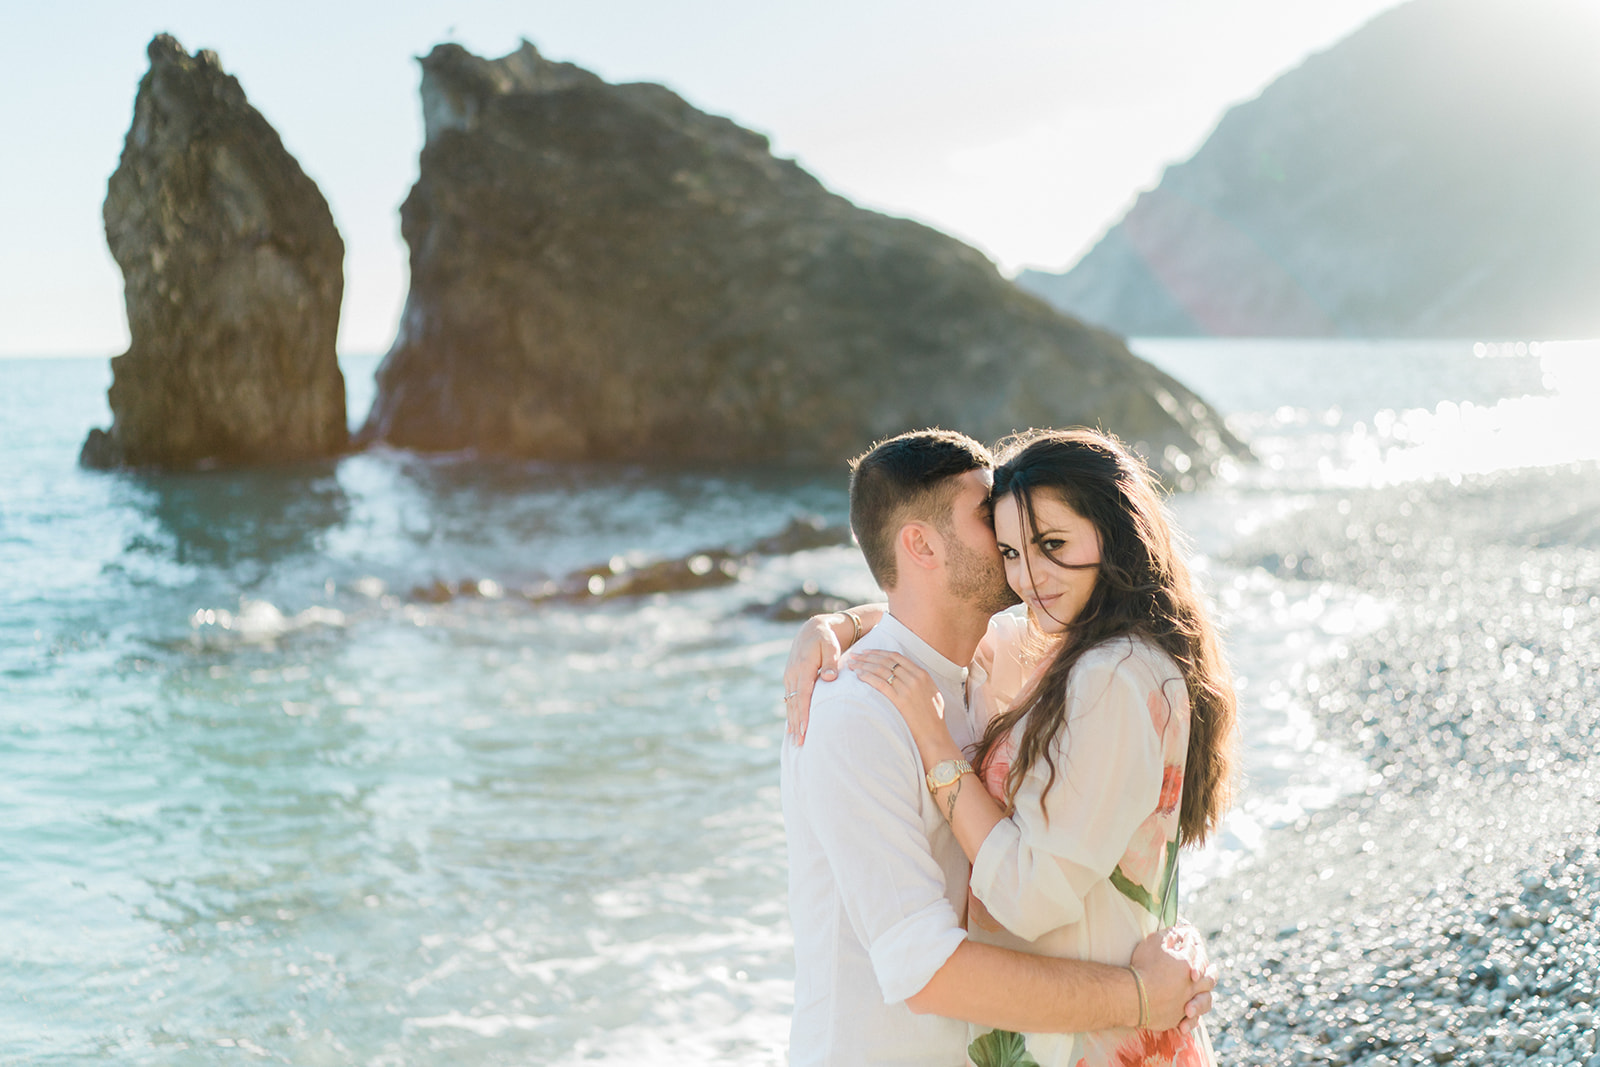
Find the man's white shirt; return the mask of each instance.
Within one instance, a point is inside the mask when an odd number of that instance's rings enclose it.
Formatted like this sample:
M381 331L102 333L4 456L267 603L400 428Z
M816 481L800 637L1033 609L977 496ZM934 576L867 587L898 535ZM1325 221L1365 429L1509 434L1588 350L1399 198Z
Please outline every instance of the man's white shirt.
M795 939L796 983L790 1050L790 1065L964 1065L967 1025L946 1018L912 1013L903 1001L922 989L967 936L961 926L970 868L929 792L911 732L889 700L855 676L847 661L837 680L816 686L804 747L785 741L781 766L781 795L788 842L790 910ZM887 613L855 648L892 650L906 655L931 673L945 700L945 717L955 741L965 749L974 739L966 699L968 669L946 659Z

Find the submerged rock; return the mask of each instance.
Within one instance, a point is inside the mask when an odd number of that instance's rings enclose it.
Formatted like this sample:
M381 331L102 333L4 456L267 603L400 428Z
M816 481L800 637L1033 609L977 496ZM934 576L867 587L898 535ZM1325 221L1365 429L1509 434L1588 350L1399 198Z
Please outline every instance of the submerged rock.
M501 599L505 595L503 586L491 579L462 579L458 581L448 581L437 578L427 585L414 587L411 592L411 600L432 603L446 603L458 598L479 598L487 600ZM369 596L370 584L365 591L361 587L361 583L378 582L378 596L382 595L382 583L375 579L359 579L355 590Z
M848 545L852 543L852 534L848 524L829 524L819 515L800 515L792 518L784 528L775 534L759 539L750 546L748 551L760 555L786 555L818 548Z
M603 564L576 571L560 582L551 581L523 590L529 601L559 599L577 602L711 588L739 581L757 556L776 556L851 543L849 526L828 524L818 515L793 516L783 529L741 548L705 548L682 557L637 564L620 555ZM808 611L801 618L816 612Z
M535 582L520 587L522 599L535 603L558 601L578 603L700 590L733 584L745 578L758 557L778 556L852 543L848 526L829 524L818 515L803 514L792 517L781 530L740 547L723 546L700 549L678 557L650 561L618 555L604 562L570 572L566 577ZM439 580L411 589L412 602L443 603L466 597L498 599L506 594L501 583L486 579ZM374 578L360 579L354 588L371 596L382 595L382 583ZM807 582L795 595L818 597L814 583ZM800 618L833 608L808 609ZM772 608L778 611L786 601L794 601L793 595ZM821 593L822 600L835 601ZM765 613L767 605L755 609Z
M807 580L791 592L771 603L759 603L748 605L744 610L745 614L760 616L771 621L784 622L804 621L815 615L844 611L852 606L852 601L821 590L816 582Z
M1005 280L981 253L925 226L859 209L826 189L792 161L773 157L766 138L696 109L658 84L611 85L577 66L547 61L526 41L519 51L493 62L443 44L421 61L426 138L418 181L402 207L402 229L411 249L411 287L398 338L378 371L377 397L360 439L426 450L464 450L559 459L840 461L887 434L940 423L989 439L1032 425L1099 424L1129 439L1170 470L1200 469L1240 446L1210 409L1177 382L1132 355L1115 336L1061 315Z
M581 571L564 582L555 595L565 599L581 601L622 597L634 597L667 592L684 592L732 584L740 579L749 558L721 549L709 549L680 558L635 565L619 556L608 563Z
M336 453L348 445L344 384L334 351L342 291L343 245L324 199L212 51L190 56L175 39L163 33L149 44L150 71L141 80L121 161L109 183L103 214L109 247L124 275L131 348L112 360L111 429L91 431L80 458L87 467L164 467L302 460Z

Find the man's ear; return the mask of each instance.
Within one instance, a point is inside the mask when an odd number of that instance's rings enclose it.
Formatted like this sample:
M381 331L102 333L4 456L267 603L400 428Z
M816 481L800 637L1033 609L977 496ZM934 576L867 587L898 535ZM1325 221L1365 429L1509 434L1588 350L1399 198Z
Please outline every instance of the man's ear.
M923 522L913 521L901 526L897 540L901 564L924 570L934 570L942 563L944 548L942 536L931 525Z

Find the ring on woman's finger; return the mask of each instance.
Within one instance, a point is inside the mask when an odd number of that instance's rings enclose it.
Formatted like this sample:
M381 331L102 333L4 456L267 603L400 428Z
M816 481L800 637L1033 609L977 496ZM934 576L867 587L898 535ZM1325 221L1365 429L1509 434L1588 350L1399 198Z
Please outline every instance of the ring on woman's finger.
M799 690L794 690L796 691L789 692L785 694L783 699L787 701L799 695Z
M888 682L892 687L895 683L895 675L898 668L898 663L892 665L888 677Z

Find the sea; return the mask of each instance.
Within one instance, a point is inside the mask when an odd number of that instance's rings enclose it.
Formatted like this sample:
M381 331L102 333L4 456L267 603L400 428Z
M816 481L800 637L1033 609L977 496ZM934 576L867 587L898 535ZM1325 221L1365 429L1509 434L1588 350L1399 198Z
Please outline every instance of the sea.
M697 591L591 603L531 601L520 592L617 557L637 563L755 542L799 516L845 521L844 471L560 464L376 451L290 468L151 474L87 472L75 460L88 429L109 424L106 358L0 359L0 1062L158 1064L783 1064L793 969L777 779L783 728L780 673L794 625L750 611L806 587L858 601L878 598L857 552L846 545L753 559L734 583ZM1586 342L1135 340L1132 347L1214 404L1255 456L1167 503L1220 624L1240 692L1246 780L1222 833L1183 867L1186 897L1252 860L1272 833L1366 785L1370 771L1318 722L1301 680L1351 640L1378 631L1397 606L1372 584L1353 589L1252 562L1236 546L1340 494L1600 461L1600 344ZM352 422L371 404L376 356L345 357ZM440 583L476 582L476 595L427 596Z

